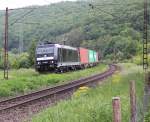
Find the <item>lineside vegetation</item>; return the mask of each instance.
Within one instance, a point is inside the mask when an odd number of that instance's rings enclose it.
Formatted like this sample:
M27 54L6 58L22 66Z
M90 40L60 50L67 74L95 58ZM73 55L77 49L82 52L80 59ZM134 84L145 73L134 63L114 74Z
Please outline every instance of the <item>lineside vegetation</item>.
M72 72L69 72L61 74L50 73L44 74L40 74L33 69L28 69L10 70L9 76L9 80L4 80L3 77L3 71L0 71L0 97L5 97L19 94L23 94L31 91L32 90L36 90L40 88L43 88L49 86L53 86L58 84L62 84L65 82L81 78L81 77L85 77L102 72L106 71L108 68L109 67L104 64L101 64L95 67L91 68L89 68L84 70L80 70Z
M122 115L122 122L128 122L130 118L130 109L129 88L129 81L131 80L135 80L136 82L136 89L138 105L138 121L140 122L141 115L142 109L142 103L143 87L144 85L143 80L143 76L142 67L132 64L127 63L129 64L120 64L122 68L122 69L121 73L117 73L112 77L106 80L106 82L94 89L83 87L76 91L70 100L66 101L63 101L52 107L35 116L32 120L32 122L112 122L112 97L117 96L121 97Z

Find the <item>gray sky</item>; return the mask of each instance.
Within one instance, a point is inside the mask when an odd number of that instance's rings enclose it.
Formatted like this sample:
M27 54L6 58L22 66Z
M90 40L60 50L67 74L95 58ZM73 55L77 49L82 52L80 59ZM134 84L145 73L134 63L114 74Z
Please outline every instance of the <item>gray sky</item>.
M7 7L11 9L14 8L19 8L27 6L36 5L44 5L52 3L55 3L63 1L78 1L76 0L0 0L0 10L2 10L6 8Z

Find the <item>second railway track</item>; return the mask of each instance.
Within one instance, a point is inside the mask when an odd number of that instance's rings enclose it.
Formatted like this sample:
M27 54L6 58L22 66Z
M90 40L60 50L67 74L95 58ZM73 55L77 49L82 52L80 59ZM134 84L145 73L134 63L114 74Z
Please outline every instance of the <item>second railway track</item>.
M94 75L90 77L84 78L77 80L72 81L68 83L61 85L50 88L49 88L42 90L34 92L33 92L29 94L24 95L11 98L6 100L0 101L0 113L2 113L6 111L9 111L11 109L15 109L15 108L27 105L27 106L36 101L40 101L40 100L56 94L58 94L62 92L62 93L66 91L71 91L72 89L76 89L80 87L81 86L94 82L99 81L110 76L117 70L117 66L115 65L110 65L108 70L100 74Z

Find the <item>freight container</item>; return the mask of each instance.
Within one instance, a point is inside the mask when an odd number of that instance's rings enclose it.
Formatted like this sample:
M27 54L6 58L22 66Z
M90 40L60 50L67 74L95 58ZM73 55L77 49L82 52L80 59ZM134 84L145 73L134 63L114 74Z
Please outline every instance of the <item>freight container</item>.
M89 52L89 63L93 63L95 61L94 56L94 51L92 50L87 51Z
M88 53L88 49L83 48L79 48L80 58L80 62L83 64L87 64L89 62Z
M97 52L93 51L94 57L94 62L97 62Z

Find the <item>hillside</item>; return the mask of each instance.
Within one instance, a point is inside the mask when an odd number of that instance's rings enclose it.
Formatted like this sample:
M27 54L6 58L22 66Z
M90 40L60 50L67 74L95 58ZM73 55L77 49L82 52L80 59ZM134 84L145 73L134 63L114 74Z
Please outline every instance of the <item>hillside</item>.
M90 2L64 2L43 6L38 7L36 6L10 11L9 16L9 24L16 22L14 21L19 18L26 13L32 10L33 7L36 7L32 12L25 17L21 19L16 23L12 26L9 26L10 30L9 31L9 51L15 48L18 49L19 45L19 40L23 40L24 43L23 50L27 51L30 45L33 40L37 42L40 41L46 41L48 40L53 42L62 43L65 41L66 44L78 47L79 46L87 47L88 48L95 49L100 52L106 57L110 57L110 58L115 56L121 58L119 59L125 58L129 58L143 50L141 48L143 21L143 3L136 0L131 0L133 1L128 0L124 1L125 0L111 0L103 1L96 0L92 3L94 6L93 10L89 5ZM1 33L0 38L2 40L3 19L0 19L0 33ZM0 11L0 17L3 18L4 11ZM23 23L37 23L35 24L21 24ZM2 42L0 40L0 44L2 47Z

